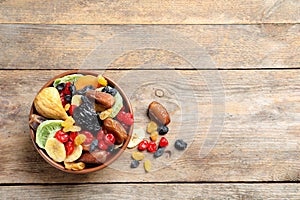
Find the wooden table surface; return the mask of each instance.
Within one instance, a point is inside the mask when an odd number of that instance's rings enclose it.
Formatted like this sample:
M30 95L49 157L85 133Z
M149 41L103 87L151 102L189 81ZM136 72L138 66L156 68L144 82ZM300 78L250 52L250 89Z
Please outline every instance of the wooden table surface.
M0 199L58 198L69 199L167 199L300 199L300 23L300 0L260 0L248 1L224 0L214 1L210 0L134 1L55 0L51 1L15 0L0 0L0 89L0 134L1 140ZM141 166L134 170L129 168L130 152L125 152L115 164L100 171L84 175L67 174L54 168L44 161L34 148L29 135L28 118L29 110L34 97L43 84L52 77L70 69L90 69L106 75L123 83L126 91L130 91L137 126L146 126L147 122L143 110L151 100L160 98L173 113L169 138L184 138L189 141L187 150L181 153L171 149L173 156L155 160L153 169L146 174ZM158 90L164 91L164 97L158 98L154 93Z

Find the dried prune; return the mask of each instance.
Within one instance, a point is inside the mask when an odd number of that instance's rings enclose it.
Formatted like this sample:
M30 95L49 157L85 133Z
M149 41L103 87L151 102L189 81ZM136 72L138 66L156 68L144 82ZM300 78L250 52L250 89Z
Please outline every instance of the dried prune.
M80 90L76 90L78 91L76 93L80 95L85 95L85 94L88 90L92 90L95 88L91 85L89 85Z

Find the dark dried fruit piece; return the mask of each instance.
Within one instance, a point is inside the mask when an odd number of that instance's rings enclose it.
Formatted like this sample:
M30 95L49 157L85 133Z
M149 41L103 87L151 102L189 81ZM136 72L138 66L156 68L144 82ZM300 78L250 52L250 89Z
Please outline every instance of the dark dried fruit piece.
M181 139L179 139L175 141L175 148L179 150L183 150L186 149L187 145L188 144Z
M166 125L170 123L170 117L165 107L159 103L155 101L154 101L149 105L148 110L148 115L150 119L156 122L161 125Z
M165 148L158 148L156 152L154 153L154 157L157 158L163 155L163 154L165 150Z
M123 126L117 121L111 118L106 118L103 122L104 129L113 134L115 138L116 142L116 144L121 144L128 138L127 133Z
M139 166L140 162L137 160L133 160L131 163L130 167L133 168L137 168Z

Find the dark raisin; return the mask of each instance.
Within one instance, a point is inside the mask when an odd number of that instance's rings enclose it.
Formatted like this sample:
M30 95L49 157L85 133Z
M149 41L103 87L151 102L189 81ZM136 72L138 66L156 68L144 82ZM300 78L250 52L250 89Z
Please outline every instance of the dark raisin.
M77 94L81 95L85 95L88 90L92 90L95 88L91 85L89 85L80 90L77 90Z
M181 150L182 150L186 149L187 145L188 144L181 139L179 139L175 141L175 145L174 145L176 149Z
M133 160L131 163L130 167L133 168L137 168L139 166L140 162L137 160Z
M114 151L114 147L116 146L112 145L108 147L106 151L112 153Z
M154 153L154 157L157 158L163 155L163 154L165 150L165 148L158 148L156 152Z
M70 91L72 96L74 96L76 93L76 89L74 84L71 84L69 87L69 91Z
M111 88L108 93L112 95L113 96L115 96L117 94L117 90L115 88Z
M65 95L64 97L66 101L70 103L72 98L72 96L70 95Z
M91 144L90 147L89 151L92 152L97 148L98 144L98 140L96 139L94 139Z
M158 129L158 131L160 135L164 135L168 133L169 130L167 126L163 125L164 126L160 126Z
M56 88L60 93L63 89L64 89L66 84L65 83L61 83L57 85Z
M109 92L109 88L110 87L106 86L100 91L107 93Z

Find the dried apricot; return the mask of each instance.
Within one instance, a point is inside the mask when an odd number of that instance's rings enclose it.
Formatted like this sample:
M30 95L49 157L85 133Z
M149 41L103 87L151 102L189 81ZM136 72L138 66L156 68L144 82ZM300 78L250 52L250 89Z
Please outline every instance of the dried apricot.
M86 136L84 134L80 134L78 135L77 135L74 141L74 143L76 146L80 145L86 140Z

